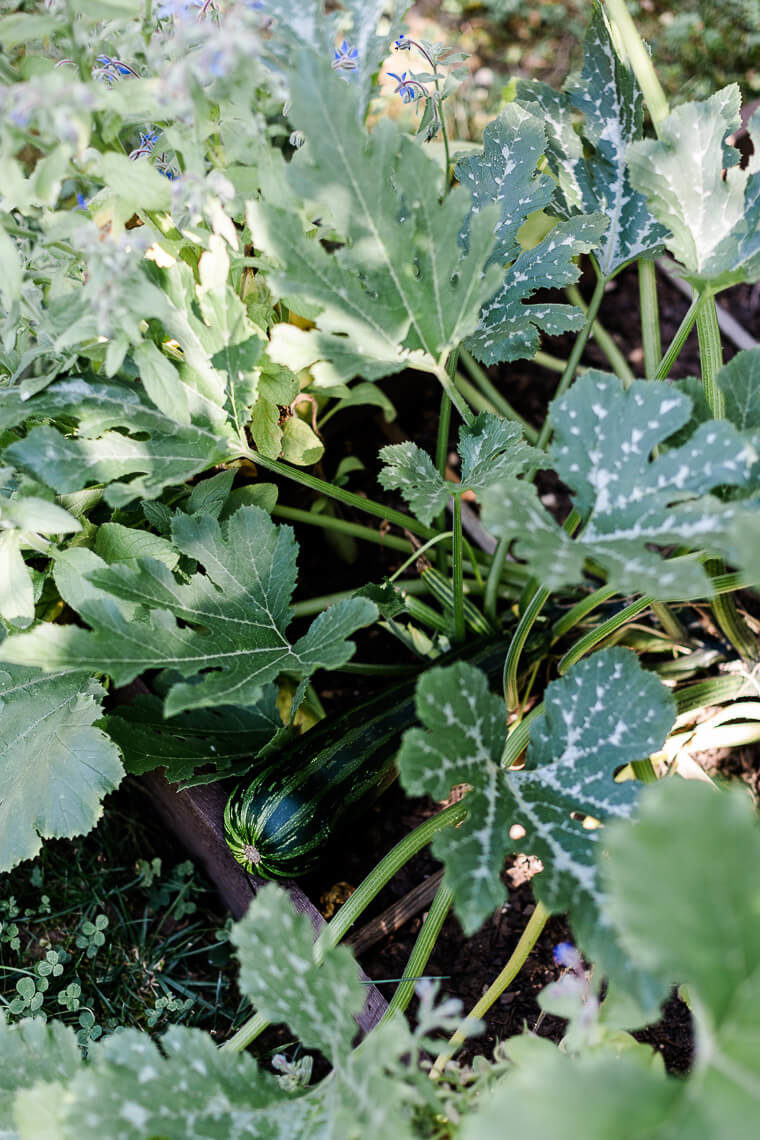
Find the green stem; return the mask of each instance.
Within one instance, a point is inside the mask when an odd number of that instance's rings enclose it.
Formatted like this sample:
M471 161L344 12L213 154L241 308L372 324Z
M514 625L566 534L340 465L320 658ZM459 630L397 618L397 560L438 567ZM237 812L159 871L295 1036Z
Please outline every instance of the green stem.
M305 599L292 604L291 609L295 618L311 616L320 613L329 606L354 597L356 593L356 589L351 589ZM416 578L404 580L397 587L406 593L417 594L428 593L428 586L423 580Z
M380 518L425 539L431 538L435 533L433 529L422 524L412 516L404 513L315 477L302 470L279 461L266 458L254 449L242 446L242 453L254 463L263 468L353 508Z
M404 974L381 1020L380 1024L388 1020L398 1012L403 1012L407 1007L414 993L415 982L424 972L444 922L453 902L453 891L442 881L421 927L405 969Z
M317 965L322 962L326 950L338 944L350 928L376 896L395 874L444 827L459 824L466 814L465 804L461 801L451 805L425 821L406 836L376 865L337 913L334 919L322 929L314 945L314 958ZM234 1035L220 1047L223 1052L241 1052L270 1024L262 1014L254 1014Z
M708 405L715 420L725 416L725 402L723 394L715 380L723 364L722 341L718 322L715 296L706 291L701 297L696 318L703 388ZM756 662L760 654L757 640L738 611L735 600L731 595L721 595L712 601L712 612L719 627L742 659ZM714 575L722 574L725 568L722 560L716 559L708 563L707 570Z
M700 297L695 297L692 302L669 346L665 355L658 366L654 375L654 380L663 380L668 376L690 333L695 321L700 301Z
M558 664L557 668L560 675L564 674L579 660L604 640L643 611L651 606L654 599L649 595L645 595L627 606L612 617L590 631L583 637L563 656Z
M287 520L298 522L362 539L384 547L405 553L409 552L411 545L410 541L390 534L384 534L371 528L332 516L305 510L277 505L272 512L273 516Z
M652 602L652 612L665 633L670 637L673 642L686 645L690 644L691 640L684 626L665 604L661 602Z
M723 364L723 355L720 329L718 323L715 296L706 291L699 298L696 316L703 390L713 418L722 419L725 415L725 403L722 391L716 384L715 379Z
M469 1013L460 1026L452 1036L446 1047L438 1056L430 1072L431 1079L436 1079L440 1077L445 1066L461 1044L467 1039L467 1024L482 1018L511 983L520 971L539 938L550 916L549 912L541 902L537 902L535 909L516 947L502 971Z
M454 350L449 356L445 367L440 365L435 368L434 373L465 424L471 425L474 419L472 412L463 396L456 388L453 378L456 373L456 364L458 357L458 350Z
M635 377L623 354L610 334L597 319L592 325L592 334L597 344L604 354L616 375L622 380L626 388L634 381ZM587 307L577 286L572 285L566 288L566 294L573 305L581 308L583 312L587 313Z
M388 579L392 583L411 565L415 562L429 549L433 546L439 544L445 540L451 539L453 535L452 531L446 530L418 548L414 551Z
M408 597L404 599L407 614L417 623L421 623L442 634L449 636L451 631L451 622L438 611L427 604L414 597Z
M484 611L486 618L496 625L500 582L506 558L510 544L510 540L502 537L499 541L493 556L487 579L484 602Z
M531 725L537 719L544 713L544 705L541 701L519 723L515 724L506 740L500 763L504 770L511 768L521 754L528 745Z
M661 354L661 341L655 261L641 258L638 262L639 289L645 376L650 380L655 378ZM676 642L688 642L688 635L678 620L663 603L657 602L652 607L654 614L665 632Z
M528 636L533 625L550 594L549 590L543 587L536 588L521 617L508 649L505 661L503 675L503 689L508 711L512 713L519 709L520 701L518 687L518 667L521 654ZM573 535L577 529L581 519L577 511L573 508L562 526L568 534Z
M649 259L641 258L638 262L639 294L640 300L643 351L644 357L644 372L647 379L654 379L662 353L655 262Z
M456 642L462 642L465 637L464 600L462 564L462 532L461 509L461 495L454 495L452 558L452 565L454 596L454 638Z
M268 1020L261 1014L254 1014L229 1039L221 1044L220 1051L235 1053L240 1052L256 1039L269 1025Z
M582 330L578 333L564 371L561 377L555 393L555 399L563 395L573 379L578 365L592 329L603 297L606 280L602 275L598 274L595 289L587 309L586 321ZM551 433L550 423L547 417L539 433L536 443L536 447L543 449L547 446Z
M625 0L606 0L607 11L618 35L620 45L627 56L646 101L654 127L658 134L660 125L669 112L669 108L665 94L657 76L648 51L628 11Z
M450 805L419 825L390 850L366 877L344 904L333 919L321 932L315 944L315 960L320 963L326 950L339 943L354 923L382 889L408 861L431 841L434 835L444 827L455 826L463 820L466 814L465 801L459 801Z
M508 712L513 714L519 707L520 703L518 683L518 669L521 653L534 623L550 594L549 590L540 586L534 593L521 617L508 649L503 670L503 689Z
M538 437L538 431L525 420L511 405L494 385L483 368L479 364L467 351L461 349L459 358L477 387L493 406L495 410L506 418L519 423L528 442L535 443Z
M442 479L446 481L446 475L452 406L451 401L447 393L442 391L438 424L436 448L436 467ZM444 547L439 547L437 554L437 564L441 574L446 572L446 553ZM446 512L445 507L436 520L436 524L439 530L446 530Z
M572 629L592 611L616 594L615 587L603 586L584 597L559 619L552 626L551 641L552 645Z
M632 762L632 768L637 779L641 782L649 784L658 782L658 778L650 757L647 757L641 760Z
M746 676L739 674L729 674L694 683L676 691L675 698L677 715L680 716L710 706L732 701L740 695L746 683Z

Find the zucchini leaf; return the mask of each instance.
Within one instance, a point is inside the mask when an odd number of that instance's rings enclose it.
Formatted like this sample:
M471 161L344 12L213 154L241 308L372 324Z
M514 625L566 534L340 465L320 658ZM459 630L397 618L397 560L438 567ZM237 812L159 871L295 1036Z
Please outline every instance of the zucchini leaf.
M411 441L386 446L379 452L384 464L378 480L385 489L399 490L415 515L427 526L444 509L451 495L464 493L469 490L479 494L488 487L522 473L538 453L524 442L519 425L492 413L483 412L478 415L471 425L460 426L458 449L461 462L461 481L457 483L444 479L434 466L430 456Z
M459 233L470 210L470 194L460 186L441 200L442 175L434 160L387 119L369 135L357 121L355 93L311 52L303 52L291 80L290 119L307 140L287 169L287 178L332 228L309 236L301 215L260 200L249 204L248 217L255 246L266 254L267 284L293 308L312 317L317 327L294 338L285 325L274 326L270 351L272 358L296 369L307 359L329 362L333 384L361 375L372 380L411 365L438 374L448 352L476 328L479 308L496 287L502 274L496 265L485 268L493 248L496 208L483 210L470 225L468 250L464 251L451 236ZM320 239L324 236L336 241L340 247L328 253Z
M334 947L326 949L320 965L315 960L313 927L309 916L295 913L288 893L271 883L259 891L245 916L233 929L232 939L240 962L240 988L270 1022L288 1024L306 1047L319 1049L330 1059L345 1057L350 1049L356 1026L353 1017L361 1011L366 996L359 979L356 963L347 947ZM280 950L286 946L290 980L285 988L281 981L282 960Z
M249 772L258 754L277 734L285 731L277 706L277 689L273 686L266 686L259 704L248 707L223 706L211 709L199 709L178 714L169 721L165 720L162 699L154 695L141 695L130 705L120 706L103 720L103 726L122 751L125 767L129 773L139 774L165 766L166 779L185 788Z
M88 574L89 589L79 589L76 607L91 629L42 623L29 633L10 637L0 645L0 659L52 669L64 668L109 673L117 684L125 684L148 669L171 669L186 680L171 685L163 706L166 717L187 709L229 705L255 705L261 698L263 686L285 671L306 679L317 667L336 668L350 658L354 645L345 638L377 616L376 606L360 597L336 603L319 615L295 645L284 634L291 617L289 604L296 582L297 545L291 527L278 527L260 507L242 507L221 525L209 515L175 515L171 534L176 548L205 567L206 573L197 573L181 585L164 563L153 558L138 560L137 567L119 562L108 568L94 567Z
M624 594L651 594L663 600L711 596L711 584L700 562L691 557L665 560L650 547L676 545L725 556L729 562L750 572L757 565L756 552L760 537L760 513L750 503L728 502L704 493L719 487L750 487L757 452L730 422L711 420L698 426L683 444L652 458L653 451L690 420L690 397L665 386L637 380L626 390L618 377L593 370L578 379L568 394L552 403L549 416L554 432L551 454L555 471L571 490L575 507L587 522L579 538L573 540L542 505L534 488L515 479L485 490L483 497L484 520L492 534L516 539L516 553L530 561L532 571L545 587L553 589L582 581L584 561L589 558L605 569L608 583Z
M93 723L103 715L100 702L106 691L92 678L59 671L44 674L29 667L0 668L0 699L2 706L0 729L0 871L7 871L24 859L32 858L41 848L41 838L70 837L87 833L100 819L102 798L118 786L124 774L117 746Z
M608 223L600 213L574 217L558 223L534 248L522 250L517 234L528 216L549 203L553 186L551 178L537 173L536 167L545 147L545 128L541 119L515 104L507 104L498 118L485 128L483 153L469 156L457 163L457 177L472 193L472 208L460 235L465 243L469 240L470 226L486 209L499 209L495 232L496 244L489 260L506 268L501 285L482 308L478 328L465 344L476 358L487 364L533 357L539 346L539 328L550 335L581 328L585 318L579 309L565 303L524 303L539 289L557 288L576 282L580 274L573 258L596 247Z
M583 43L583 70L567 82L563 93L542 82L521 80L517 85L517 100L545 122L548 142L546 155L557 185L552 208L562 217L600 212L610 221L594 252L603 276L610 277L629 261L642 256L654 256L661 248L667 231L655 221L642 194L631 186L627 157L630 144L643 136L643 97L632 71L618 56L601 7L596 3ZM585 117L580 133L576 130L575 117L579 110Z
M475 931L506 897L500 874L507 851L520 850L540 857L545 870L534 886L549 910L567 910L573 924L589 938L599 920L600 893L594 861L600 832L585 828L572 812L602 822L631 815L639 788L635 782L616 783L614 773L626 763L643 758L661 746L674 720L672 699L657 678L641 669L634 655L622 649L603 650L580 663L546 689L545 714L532 726L525 770L506 772L500 766L506 735L504 700L489 692L485 675L465 662L428 671L417 685L417 712L424 727L407 731L398 760L401 781L409 794L427 794L437 800L445 799L455 785L467 784L467 816L462 826L437 833L432 849L445 865L447 883L453 892L455 911L467 933ZM514 824L525 830L523 839L509 838ZM621 701L628 712L620 718Z
M738 165L738 152L725 141L741 124L739 87L733 83L704 101L692 101L675 108L660 125L658 140L647 139L632 144L628 153L632 184L647 200L651 212L668 229L667 248L680 264L682 275L700 289L708 285L715 291L739 282L760 280L760 162L756 153L745 170ZM755 116L750 124L754 137L760 137L760 123Z
M629 953L666 983L675 978L685 984L695 1025L695 1088L684 1098L682 1135L729 1136L734 1140L752 1140L760 1099L757 1058L760 1047L760 935L757 885L747 871L760 859L760 831L754 809L743 788L715 794L713 789L692 781L667 781L643 792L637 829L610 829L604 869L609 912Z
M18 1090L40 1089L38 1082L48 1081L60 1090L62 1084L72 1079L82 1064L82 1057L74 1030L56 1021L46 1023L42 1018L28 1018L12 1026L6 1024L4 1016L0 1015L0 1135L12 1140L17 1138L14 1102ZM37 1135L46 1135L41 1130Z
M124 1140L145 1140L149 1137L165 1140L225 1140L234 1135L252 1135L281 1140L299 1133L292 1131L306 1116L299 1103L290 1104L269 1074L260 1071L255 1060L245 1053L236 1056L222 1053L209 1035L197 1029L173 1026L161 1038L161 1047L146 1034L129 1028L90 1047L88 1061L69 1074L64 1096L61 1085L52 1081L52 1072L30 1090L25 1084L16 1099L15 1114L22 1138L55 1136L63 1140L100 1140L105 1136L118 1136ZM249 1131L255 1121L259 1129Z

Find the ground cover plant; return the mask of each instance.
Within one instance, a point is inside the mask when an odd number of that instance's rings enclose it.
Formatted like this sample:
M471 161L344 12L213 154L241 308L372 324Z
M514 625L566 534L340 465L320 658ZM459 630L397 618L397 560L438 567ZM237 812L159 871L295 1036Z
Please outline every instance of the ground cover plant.
M411 36L401 3L179 2L55 0L18 6L0 18L2 85L0 507L0 871L23 877L48 840L79 837L97 826L104 798L125 779L161 770L181 795L217 782L230 793L225 835L238 862L260 879L300 877L336 845L336 828L397 774L405 793L444 804L386 853L318 936L279 883L265 884L229 934L251 1015L223 1042L208 996L188 1006L179 981L138 1018L95 1017L71 964L106 955L111 920L88 900L73 935L47 947L28 933L48 912L4 900L0 930L3 970L20 970L0 1026L0 1129L10 1137L445 1136L752 1136L758 1104L758 822L745 791L694 779L693 751L760 740L757 595L760 540L760 348L745 349L724 365L716 296L736 285L760 282L759 162L730 141L742 124L737 86L671 107L623 0L591 6L580 68L559 90L539 81L516 82L477 146L459 146L449 130L465 59L456 47ZM356 1043L367 990L343 937L396 871L429 842L445 872L381 1021ZM473 1009L437 994L425 970L449 913L473 936L505 901L504 860L515 852L533 857L535 907L516 948ZM566 914L573 937L554 949L561 977L541 993L541 1008L568 1022L561 1043L519 1032L468 1067L456 1055L522 968L552 914ZM400 377L420 406L436 392L436 431L392 438L362 484L363 460L331 451L330 420L355 433L378 411L393 423L390 377ZM366 542L398 553L396 570L317 595L298 577L305 558L290 523L330 534L336 567ZM675 985L692 1013L695 1053L689 1076L676 1078L633 1032L652 1023ZM597 320L607 289L632 266L639 280L642 367L638 378ZM540 358L558 368L557 388L538 427L511 404L510 367ZM655 260L666 251L693 295L672 342L662 345ZM187 869L160 886L161 866L146 861L129 889L165 891L153 908L187 919ZM325 713L321 698L346 675L375 680L374 704ZM296 1043L270 1061L244 1052L270 1023L286 1025ZM376 80L386 60L383 89L416 114L412 135L381 110ZM697 329L699 376L668 379L692 329ZM580 367L592 335L610 368ZM566 361L546 357L546 340L572 337ZM585 264L595 283L588 304L573 289Z

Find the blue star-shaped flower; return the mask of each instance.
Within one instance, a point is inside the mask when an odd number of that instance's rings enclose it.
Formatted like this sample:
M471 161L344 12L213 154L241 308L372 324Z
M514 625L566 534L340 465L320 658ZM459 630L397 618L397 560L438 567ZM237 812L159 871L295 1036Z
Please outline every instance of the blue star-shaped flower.
M334 50L334 58L332 64L333 70L340 71L355 72L358 67L358 49L354 46L350 44L344 39L339 47Z
M403 103L408 103L415 100L417 94L412 81L407 81L406 77L407 73L405 72L400 76L394 73L388 72L389 77L397 81L397 85L394 89L394 93L401 96Z

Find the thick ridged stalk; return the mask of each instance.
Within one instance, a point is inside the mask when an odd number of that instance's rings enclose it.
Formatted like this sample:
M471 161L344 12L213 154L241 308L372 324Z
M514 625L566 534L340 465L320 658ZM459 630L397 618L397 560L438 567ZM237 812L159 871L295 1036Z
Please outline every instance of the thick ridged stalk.
M704 294L697 310L697 326L703 387L706 399L715 419L723 418L726 410L723 394L715 380L723 362L722 345L714 295ZM739 613L732 595L718 596L712 603L713 615L720 628L743 660L756 661L760 655L757 639ZM724 568L723 560L715 560L708 564L708 570L713 574L723 574Z
M440 885L422 925L405 969L403 977L396 990L381 1021L386 1021L398 1012L403 1012L407 1007L414 993L415 984L423 974L441 929L453 902L453 893L444 882Z
M502 971L463 1021L462 1025L451 1037L446 1047L438 1056L429 1074L432 1079L439 1079L445 1066L461 1044L467 1039L466 1025L482 1018L511 983L520 971L541 934L550 915L542 903L538 902L530 919L516 947Z

